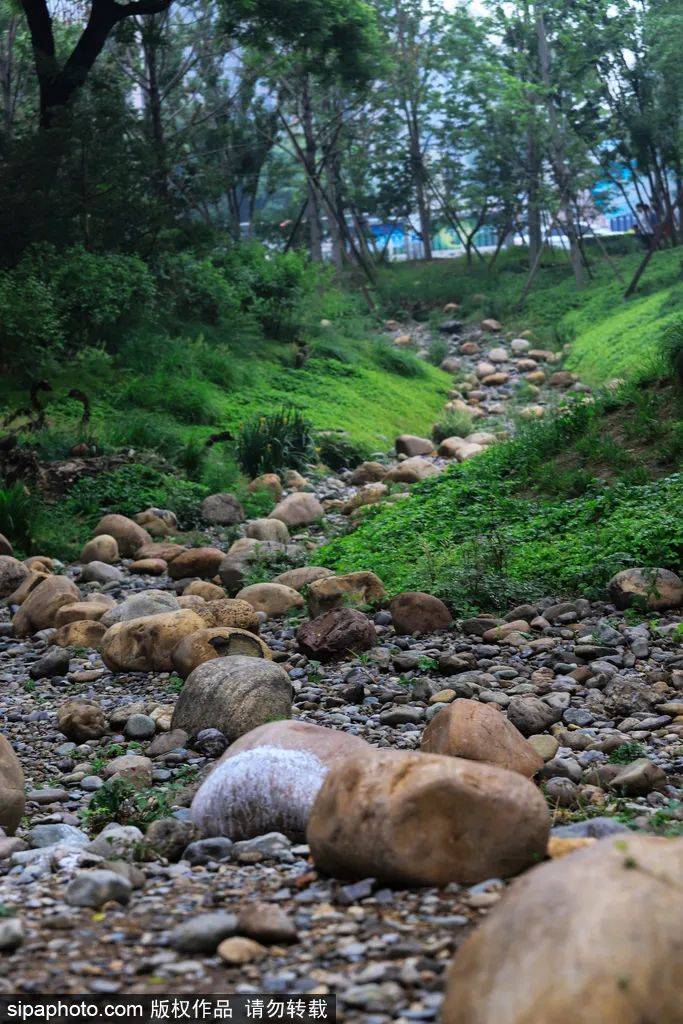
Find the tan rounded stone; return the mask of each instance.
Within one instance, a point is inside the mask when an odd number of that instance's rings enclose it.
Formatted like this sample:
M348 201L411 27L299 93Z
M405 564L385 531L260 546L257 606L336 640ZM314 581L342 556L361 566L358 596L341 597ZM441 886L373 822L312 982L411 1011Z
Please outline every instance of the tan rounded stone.
M271 659L272 655L269 648L258 636L246 630L229 627L214 627L200 630L183 638L172 652L172 660L174 669L182 678L186 678L200 663L220 657L229 657L239 655L260 658ZM224 641L213 646L211 640Z
M80 563L87 564L94 561L98 561L107 564L113 564L119 560L119 549L117 541L113 536L106 534L101 534L86 542L81 552L80 559Z
M257 612L263 612L268 618L282 616L293 610L304 606L304 601L301 595L295 589L276 583L263 583L249 586L239 591L235 599L245 601Z
M53 626L58 609L67 604L72 604L80 600L80 591L66 576L46 576L30 593L14 616L13 621L15 636L27 636L39 631Z
M80 647L98 650L103 637L106 632L106 627L99 621L81 619L67 623L59 628L55 634L53 642L58 646L65 647Z
M318 566L305 566L298 568L292 569L273 577L271 582L281 584L292 588L295 590L300 591L315 581L327 577L334 576L333 570Z
M106 535L116 540L121 557L135 557L139 549L145 544L151 542L151 536L145 529L126 516L115 514L108 514L101 518L94 531L94 537Z
M420 749L428 753L447 755L495 765L531 778L539 771L543 764L543 760L521 734L494 705L466 699L458 699L441 710L428 724L422 736Z
M282 495L282 485L278 476L274 473L267 473L255 478L248 486L249 492L254 493L260 491L265 491L269 493L275 501L279 501Z
M199 596L208 602L216 600L222 600L227 598L227 594L223 588L213 583L203 580L194 580L183 590L183 596Z
M79 744L94 739L99 739L107 733L107 725L105 717L100 707L92 701L72 700L61 705L58 710L58 728L68 739Z
M310 524L323 517L324 512L323 507L313 493L299 492L289 495L277 504L275 508L268 518L277 519L289 527L296 527Z
M515 875L545 855L549 831L549 814L545 800L535 786L523 776L494 766L441 755L381 750L368 757L351 757L330 771L319 792L309 820L307 837L317 869L335 877L376 878L394 884L442 886L453 881L468 885L490 878Z
M171 671L173 667L171 656L173 650L185 636L204 628L205 622L194 612L187 609L152 615L120 622L110 627L101 639L101 656L106 666L113 671Z
M129 566L129 571L136 574L158 576L163 575L167 570L167 564L164 560L157 558L147 558L143 559L138 559L132 562Z
M197 608L197 613L202 618L204 627L232 627L242 629L258 634L260 625L258 616L252 605L246 601L234 598L225 598L206 602L204 608Z
M54 619L54 627L59 628L70 623L82 620L89 620L98 621L112 605L108 602L102 602L91 600L84 600L69 604L64 605L58 609Z
M510 892L459 948L448 975L442 1018L444 1024L616 1024L677 1024L681 1019L680 979L681 925L683 918L683 840L625 833L604 839L569 855L537 867L513 884ZM551 963L562 969L548 969Z
M172 560L168 568L168 572L172 579L177 580L192 577L198 577L211 580L217 573L219 567L225 556L224 552L217 548L207 547L200 547L187 549Z
M0 734L0 826L10 835L14 835L24 813L25 807L25 784L23 771L19 760L11 745L4 735Z
M312 617L318 616L331 609L351 604L362 605L376 604L382 602L386 596L383 583L375 573L367 571L360 571L339 575L325 577L311 583L308 591L307 600L309 611Z
M9 555L0 555L0 599L8 597L13 592L22 584L29 575L30 571L21 561Z
M395 630L399 634L421 634L446 629L451 624L452 616L445 604L438 598L422 592L404 592L394 597L389 606Z

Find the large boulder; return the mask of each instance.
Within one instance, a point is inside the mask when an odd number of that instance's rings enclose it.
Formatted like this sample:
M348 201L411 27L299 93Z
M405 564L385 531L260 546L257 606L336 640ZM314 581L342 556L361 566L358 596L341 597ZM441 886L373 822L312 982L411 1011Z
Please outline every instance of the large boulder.
M639 1024L678 1024L681 1020L681 923L683 919L683 841L627 833L595 842L563 858L542 864L515 882L503 900L459 948L448 976L442 1020L446 1024Z
M172 652L172 661L175 671L183 678L187 678L197 666L207 661L222 657L246 656L256 658L264 658L270 660L272 656L268 646L255 634L243 629L228 627L217 627L204 629L184 637Z
M200 597L207 602L226 599L227 595L224 589L216 584L203 580L195 579L184 588L182 596L187 597L196 596Z
M283 668L268 660L242 656L217 658L199 665L189 676L176 704L171 725L173 729L182 729L193 738L204 728L217 728L231 741L272 719L287 718L291 715L292 689L289 677Z
M136 558L159 558L169 563L176 557L187 549L185 546L168 541L153 541L142 546L136 553Z
M404 592L394 597L389 606L395 631L400 635L409 634L423 634L445 629L451 624L452 616L445 604L438 598L422 592Z
M399 436L395 440L395 449L397 454L409 457L428 455L434 453L434 443L429 439L420 437L415 435L404 434Z
M332 766L350 755L370 753L372 749L363 740L350 734L303 722L279 721L263 725L248 732L230 746L196 794L191 809L191 818L207 836L226 836L236 841L275 831L297 840L303 838L312 805L326 774Z
M97 704L91 701L71 700L61 705L58 710L58 728L68 739L79 744L95 739L99 739L107 733L107 723L103 712Z
M20 822L25 810L25 787L23 769L12 747L4 735L0 734L0 825L9 835L13 835Z
M325 577L311 583L308 591L307 600L309 611L312 617L318 616L331 609L350 604L364 605L375 604L383 601L386 595L383 583L375 573L368 571L359 571L345 574Z
M257 612L263 612L268 618L282 616L293 610L304 606L304 601L301 595L293 588L277 583L270 583L252 584L239 591L236 599L247 602Z
M57 612L63 605L75 603L80 600L81 595L74 583L65 576L51 575L42 580L38 586L33 589L16 613L13 619L15 636L28 636L41 630L54 626Z
M438 468L426 458L421 456L416 456L407 459L396 466L389 471L384 478L384 482L393 482L416 483L435 475L439 472Z
M322 615L303 623L298 629L296 636L299 647L308 657L322 661L343 657L349 654L358 654L373 647L376 642L376 632L373 624L362 612L349 608L334 608Z
M131 595L122 602L104 613L100 620L107 628L117 623L179 610L178 598L172 592L152 589L140 593Z
M81 619L66 624L57 629L53 639L54 644L60 647L79 647L99 650L102 639L106 632L106 628L101 622L88 619Z
M29 575L30 571L22 562L8 554L6 555L0 555L0 599L5 598L12 594L23 582Z
M269 518L278 519L289 527L296 527L310 524L321 518L324 514L324 509L314 494L303 492L298 492L289 495L277 504L274 510L270 513Z
M234 495L227 493L216 493L205 498L201 504L201 514L205 520L213 524L223 526L235 525L244 521L245 515L243 507L239 501Z
M535 786L521 775L487 764L430 754L380 750L371 756L351 757L331 770L319 792L308 822L307 838L317 869L336 877L377 878L392 884L439 886L454 882L470 885L489 878L514 876L544 856L549 834L549 815L546 802Z
M289 541L289 531L285 523L278 519L263 518L259 518L250 521L247 525L246 530L246 536L251 539L268 542L275 542L285 544Z
M106 534L101 534L86 542L81 552L80 561L83 565L95 561L101 562L107 564L112 564L119 560L119 550L117 541L113 536Z
M334 575L333 570L318 566L305 566L286 571L273 577L271 582L281 584L293 588L294 590L301 591L317 580Z
M168 568L168 572L172 579L177 580L187 578L196 577L210 579L217 575L219 567L225 556L224 552L217 548L207 547L199 547L188 549L173 559Z
M101 656L106 666L113 671L171 671L173 667L171 655L173 650L184 637L204 628L205 622L194 612L187 609L175 611L120 622L110 627L100 641Z
M207 601L204 606L197 609L197 613L204 621L204 625L208 627L230 627L247 630L253 633L259 633L259 619L257 613L251 604L241 599L222 598L222 599Z
M139 513L135 517L135 522L142 526L153 536L162 538L178 531L178 522L175 513L171 510L154 507L150 507Z
M79 582L84 583L92 582L104 585L111 583L121 582L124 576L121 570L115 566L106 562L98 561L91 561L83 565L79 575Z
M438 712L426 727L421 740L421 750L428 753L447 755L495 765L530 778L540 770L544 762L531 745L494 704L482 703L467 699L457 699Z
M676 574L666 569L654 568L629 568L618 573L609 581L608 588L609 596L618 608L624 609L633 605L651 610L660 610L670 608L677 608L683 605L683 580Z
M54 619L54 626L57 628L73 622L84 620L89 620L98 621L113 605L105 599L101 601L79 601L69 604L63 605L58 609Z
M376 461L364 461L352 471L349 477L349 482L355 486L363 485L371 483L380 482L385 478L389 467Z
M50 575L46 572L32 570L23 579L19 586L9 596L5 598L5 603L11 606L18 606L22 605L31 592L44 580Z
M248 486L248 492L253 493L263 491L270 494L274 501L279 501L282 496L283 490L281 482L276 473L266 473L255 478Z
M126 558L135 557L139 549L152 540L150 534L142 527L126 516L115 514L108 514L101 518L94 531L93 536L106 535L115 539L120 555Z

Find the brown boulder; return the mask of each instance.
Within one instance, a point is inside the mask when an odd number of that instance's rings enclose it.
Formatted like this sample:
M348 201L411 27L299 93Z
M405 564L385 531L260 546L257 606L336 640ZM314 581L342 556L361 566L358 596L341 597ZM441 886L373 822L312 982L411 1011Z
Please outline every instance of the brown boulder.
M289 527L296 527L310 524L321 518L324 514L324 509L314 494L304 492L297 492L290 495L279 502L268 517L279 520Z
M262 583L248 586L238 592L235 599L245 601L257 612L263 612L268 618L282 616L293 610L304 606L304 601L301 595L294 589L278 583Z
M434 443L429 439L407 434L399 435L395 440L395 450L398 455L405 455L410 457L433 454L434 450Z
M139 549L145 544L150 543L152 539L149 533L131 519L125 516L117 514L108 514L101 518L94 531L94 537L105 535L112 537L117 543L120 556L127 558L136 556Z
M680 607L683 603L683 580L673 572L662 568L633 568L621 571L612 578L608 585L609 596L618 608L624 609L632 605L654 610Z
M201 504L201 514L205 520L214 524L223 526L234 525L244 521L245 515L243 507L239 501L234 495L227 493L216 493L205 498Z
M71 604L80 600L81 595L74 583L65 576L47 576L28 596L14 616L13 623L15 636L27 636L39 631L53 626L58 609L66 604Z
M440 630L447 629L452 620L452 616L445 604L439 599L431 595L421 592L405 592L394 597L389 606L395 630L399 635L428 633Z
M495 705L466 699L457 699L442 709L428 724L422 736L420 749L426 753L441 754L494 765L520 774L530 778L540 770L544 763L533 747L507 719Z
M102 534L93 538L86 543L81 551L80 560L81 564L87 564L94 561L98 561L107 564L113 564L119 560L119 549L117 541L113 536L106 534Z
M58 728L68 739L79 744L94 739L99 739L107 733L107 724L104 714L98 705L90 701L72 700L60 706L58 713Z
M470 885L494 877L508 877L525 869L545 855L549 832L549 812L544 798L532 783L518 774L487 764L430 754L381 750L369 756L351 757L331 770L319 792L308 823L307 839L317 869L336 877L375 878L397 885L442 886L452 882Z
M247 525L246 530L246 535L248 538L263 542L272 542L286 544L289 539L289 531L286 525L278 519L262 518L252 519Z
M230 657L238 655L259 658L271 659L272 655L267 645L256 635L246 630L228 627L214 627L200 630L183 638L173 650L171 655L174 669L183 678L187 678L197 666L207 661L220 657ZM211 641L217 641L214 645Z
M89 620L98 621L112 605L108 602L91 600L84 600L64 605L58 609L54 619L54 627L59 628L69 623L87 619Z
M681 1018L680 984L683 856L683 840L626 834L604 839L562 858L540 865L515 882L502 901L459 948L448 976L442 1020L446 1024L640 1024L679 1024Z
M315 581L327 577L334 575L333 570L318 566L305 566L286 571L272 578L271 582L281 584L292 588L295 590L300 591Z
M242 629L255 633L259 632L259 621L257 613L247 601L237 599L225 598L206 602L204 607L197 609L197 613L202 618L204 627L232 627Z
M101 639L101 656L106 666L113 671L172 671L172 666L171 652L185 636L204 628L205 622L194 612L187 609L152 615L120 622L110 627Z
M261 725L237 739L222 756L196 794L191 809L192 820L209 836L221 835L240 840L275 831L297 840L303 838L313 802L328 770L348 756L370 754L373 750L363 740L350 734L305 722L286 720Z
M359 571L345 574L325 577L310 584L307 597L308 608L311 616L318 616L325 612L349 603L367 605L382 602L386 596L383 583L375 573L368 571Z
M207 602L226 599L227 595L223 588L213 583L202 580L193 580L183 591L183 596L198 596L202 598Z
M278 476L274 473L266 473L254 479L248 486L249 492L254 493L260 491L264 491L270 494L275 501L279 501L282 495L282 485Z
M12 594L23 582L29 575L30 570L20 561L9 555L0 555L0 599L5 598Z
M168 568L169 576L175 580L193 577L198 577L206 579L210 579L216 575L219 567L225 556L224 552L217 548L207 547L199 547L186 550L173 559Z
M302 624L297 631L296 638L301 651L311 658L323 661L344 657L349 654L357 654L373 647L376 642L376 635L373 623L363 614L355 609L345 608L334 608L320 616Z
M392 469L387 473L384 479L385 482L393 482L416 483L426 479L431 476L437 475L439 471L435 465L427 459L418 455L417 457L409 458Z
M156 558L146 558L142 559L137 559L129 564L129 571L136 574L157 576L161 576L166 572L168 567L166 562L162 559Z
M4 735L0 734L0 825L9 835L13 835L20 822L25 810L25 785L22 767L12 747Z
M43 572L30 571L23 580L16 590L11 593L5 600L8 605L22 605L28 596L41 582L47 578L50 574Z
M355 486L383 481L388 471L388 467L376 461L364 461L352 471L348 481Z
M188 549L180 544L164 541L152 541L143 545L136 553L136 558L159 558L168 563Z
M98 650L103 637L107 631L105 626L99 621L81 619L67 623L59 628L55 634L53 640L54 644L61 647L80 647Z

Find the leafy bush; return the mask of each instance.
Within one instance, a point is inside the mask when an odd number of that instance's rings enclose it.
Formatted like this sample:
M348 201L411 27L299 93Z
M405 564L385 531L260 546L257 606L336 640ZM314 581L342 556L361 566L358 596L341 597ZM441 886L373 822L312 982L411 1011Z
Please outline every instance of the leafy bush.
M465 437L472 433L474 426L474 422L472 417L468 412L455 410L445 412L438 421L433 425L432 432L432 437L435 443L440 444L445 438L457 436L460 437Z
M151 823L159 818L167 817L172 813L175 800L180 789L191 780L190 772L187 772L165 786L144 787L140 788L125 779L108 780L93 796L87 808L82 815L91 835L95 836L108 824L114 822L138 827L144 832ZM137 852L143 856L143 849Z
M377 341L374 346L373 357L378 366L387 371L405 377L420 377L425 375L425 369L423 363L414 353L408 350L397 348L383 341Z
M118 416L107 424L105 432L106 441L114 447L129 447L136 450L154 452L167 458L175 458L183 445L183 437L177 424L162 414L149 412L142 409L133 409L126 412L126 416Z
M683 389L683 317L678 317L665 328L662 335L661 348L667 367L673 378L681 389Z
M229 281L227 275L208 258L200 259L188 252L163 254L154 264L153 269L163 307L171 321L178 319L185 321L216 325L235 319L239 314L241 307L240 289Z
M102 515L111 512L132 516L150 506L167 507L175 512L181 528L191 528L200 522L199 505L208 492L199 484L186 481L169 473L164 473L150 466L137 463L123 466L111 472L95 477L84 477L76 484L62 504L63 509L67 513L82 517L91 524Z
M434 337L429 344L428 355L428 360L432 365L439 366L448 355L448 344L446 340L440 337Z
M64 344L64 326L63 319L56 307L53 291L50 287L33 274L19 276L14 272L0 273L0 308L2 312L0 319L0 367L4 365L25 379L33 376L38 368L43 369L50 360L57 358Z
M159 372L146 377L140 377L130 382L123 393L123 400L129 404L168 413L183 424L213 424L217 422L220 415L212 396L210 387L204 382L191 376L183 376L176 370L173 376L163 372Z
M275 472L286 468L299 470L305 468L315 457L313 428L301 412L290 407L284 407L273 414L256 417L242 426L237 437L236 458L243 471L252 478L267 472Z
M308 267L306 259L301 253L293 251L278 254L270 252L257 243L244 243L214 257L214 262L239 291L242 309L257 318L267 338L291 340L302 327L301 304L309 286L307 281Z
M353 468L368 458L370 454L369 447L359 442L354 441L344 433L322 432L316 435L316 451L321 462L334 472L339 472L345 469Z
M36 524L36 506L35 499L23 484L16 482L9 485L0 487L0 532L10 541L17 551L27 553L31 551Z

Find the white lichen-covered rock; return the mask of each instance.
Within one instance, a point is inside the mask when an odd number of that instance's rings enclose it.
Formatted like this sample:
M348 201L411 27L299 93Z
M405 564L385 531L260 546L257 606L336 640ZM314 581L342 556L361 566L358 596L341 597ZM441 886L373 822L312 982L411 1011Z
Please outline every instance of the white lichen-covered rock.
M303 722L282 721L265 724L251 731L231 745L196 794L191 809L192 820L208 836L225 836L235 840L246 839L272 831L280 832L294 839L303 838L312 805L330 767L348 755L371 750L364 741L349 734Z

